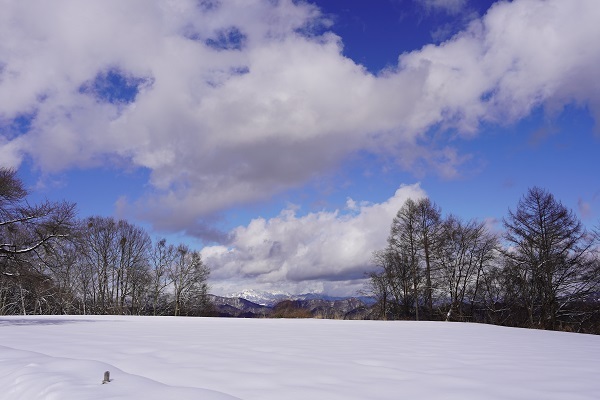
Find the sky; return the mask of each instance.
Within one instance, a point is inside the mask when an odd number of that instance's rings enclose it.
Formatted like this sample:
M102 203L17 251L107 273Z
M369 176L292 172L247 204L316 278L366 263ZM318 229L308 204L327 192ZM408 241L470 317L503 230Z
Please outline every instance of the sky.
M51 2L2 0L0 6L0 166L16 168L30 190L30 201L65 200L76 202L80 217L99 215L125 219L145 227L153 237L186 243L199 250L212 270L210 284L215 295L250 289L295 293L322 292L332 295L352 295L364 287L364 271L371 269L371 252L384 247L393 216L407 199L428 196L447 214L486 221L491 230L502 232L502 219L530 186L545 187L592 228L600 221L599 143L600 91L600 48L595 42L600 35L600 4L595 0L519 0L511 1L440 0L316 1L266 0L91 1L59 0Z

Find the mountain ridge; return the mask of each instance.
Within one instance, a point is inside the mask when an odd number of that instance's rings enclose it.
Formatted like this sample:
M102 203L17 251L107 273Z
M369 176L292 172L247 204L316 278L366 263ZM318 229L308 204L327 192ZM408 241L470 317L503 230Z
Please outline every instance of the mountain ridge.
M289 300L295 301L314 300L339 301L349 299L359 299L364 303L371 306L375 301L374 299L368 296L332 296L325 294L312 292L300 294L291 294L287 292L279 291L272 292L266 291L260 291L253 289L248 289L222 297L229 298L241 298L259 305L271 307L282 301Z
M337 297L314 293L295 295L284 293L273 293L250 290L237 293L230 297L220 296L209 294L209 300L213 307L214 316L244 318L277 317L306 317L336 319L369 319L371 315L371 307L373 300L367 297Z

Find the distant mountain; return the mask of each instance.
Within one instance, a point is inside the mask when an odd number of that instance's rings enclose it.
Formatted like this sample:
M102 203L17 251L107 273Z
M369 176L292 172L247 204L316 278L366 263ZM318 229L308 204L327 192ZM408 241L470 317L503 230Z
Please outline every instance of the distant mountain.
M258 304L271 307L284 300L321 300L332 301L345 300L351 298L359 299L368 305L372 305L376 301L372 298L367 296L349 297L331 296L320 293L292 294L280 291L275 292L259 291L251 289L243 290L243 291L226 296L226 297L237 298L241 298L252 302Z
M357 299L361 301L367 305L372 305L377 301L373 297L365 296L348 296L344 297L338 296L331 296L323 294L317 293L306 293L308 294L292 295L289 299L296 300L314 300L337 301L344 301L350 299Z
M272 312L272 307L257 304L242 298L236 298L224 297L208 294L209 300L212 303L214 312L217 316L230 317L242 317L246 318L259 317L263 317L268 315Z
M273 292L259 291L251 289L248 289L243 291L229 295L227 297L244 299L257 304L270 307L274 306L277 302L291 298L292 296L291 294L284 292Z
M261 292L252 290L248 290L234 294L230 297L225 297L213 295L208 295L213 307L214 315L228 317L243 317L247 318L260 317L286 317L297 316L334 319L366 319L370 318L373 301L371 298L344 297L335 297L312 293L297 295L282 292L278 293Z

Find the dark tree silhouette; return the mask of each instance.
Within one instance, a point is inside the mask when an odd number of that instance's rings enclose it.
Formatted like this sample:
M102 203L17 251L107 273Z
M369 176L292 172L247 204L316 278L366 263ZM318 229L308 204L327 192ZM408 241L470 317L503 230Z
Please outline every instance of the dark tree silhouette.
M73 229L76 205L65 202L55 203L47 201L37 205L30 205L26 200L27 193L22 182L16 175L16 171L12 169L0 168L0 309L0 313L14 312L16 307L23 314L40 306L40 291L46 293L52 290L52 284L43 271L41 255L50 251L59 241L69 237Z
M506 266L516 293L516 300L526 309L529 325L549 329L556 329L558 323L570 319L573 313L573 307L599 288L599 278L597 264L592 252L593 248L593 236L586 231L575 214L554 198L552 194L541 188L532 187L519 202L515 211L510 210L508 217L504 219L506 247L505 252Z

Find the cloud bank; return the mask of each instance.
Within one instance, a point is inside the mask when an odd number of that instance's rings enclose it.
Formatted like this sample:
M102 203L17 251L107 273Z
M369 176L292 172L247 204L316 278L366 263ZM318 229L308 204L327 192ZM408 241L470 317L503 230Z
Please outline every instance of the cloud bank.
M357 291L364 288L364 273L372 266L372 251L384 248L392 221L397 212L408 198L417 199L427 196L418 184L401 186L392 197L382 203L366 204L348 198L345 210L325 211L298 216L293 209L284 210L276 217L270 219L258 218L253 220L246 226L240 226L233 230L231 241L228 246L209 246L202 250L203 259L212 268L211 277L212 290L216 293L223 294L234 293L249 287L262 290L283 290L292 293L325 292L334 295L356 295Z
M400 168L432 170L445 177L457 176L466 156L452 147L448 133L468 137L476 136L482 123L509 123L522 118L539 106L556 113L568 102L589 108L597 120L600 115L600 82L597 78L600 50L593 41L600 36L600 9L596 0L518 0L494 4L483 18L472 21L467 29L443 43L400 55L396 68L373 73L342 54L343 39L326 30L330 24L315 5L287 0L191 1L110 0L90 2L70 0L16 2L0 1L0 165L17 167L28 158L43 172L50 173L76 168L91 168L109 163L150 170L149 189L144 197L132 200L129 210L163 230L186 230L200 218L236 205L263 200L339 166L344 159L360 150L396 159ZM462 6L462 1L426 1L428 5L452 11Z

